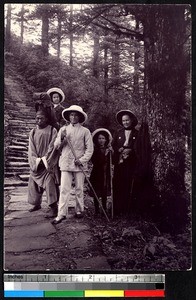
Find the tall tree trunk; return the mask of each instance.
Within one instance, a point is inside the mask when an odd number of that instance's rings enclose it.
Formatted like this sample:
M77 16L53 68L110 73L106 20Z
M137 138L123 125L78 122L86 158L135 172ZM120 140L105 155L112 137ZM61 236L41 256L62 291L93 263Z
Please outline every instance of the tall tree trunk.
M69 27L70 35L70 60L69 65L72 66L73 66L73 4L70 4L70 29Z
M58 26L57 31L58 29L57 38L57 57L60 58L61 43L62 29L62 25L61 18L58 14Z
M114 77L115 75L117 82L118 84L119 73L121 72L119 72L120 56L120 49L119 44L118 37L116 37L114 45L114 48L112 52L112 73Z
M183 44L186 38L185 33L186 26L184 16L185 6L159 6L159 10L155 7L150 7L148 17L145 18L144 26L145 46L145 84L146 98L144 103L146 110L146 115L150 128L153 143L154 155L155 183L159 192L159 196L158 200L162 206L161 211L164 217L164 224L169 226L169 228L178 229L185 224L188 203L187 202L184 177L185 175L185 124L184 120L185 96L185 92L187 76L187 64Z
M23 44L24 30L24 10L25 12L24 8L24 4L22 4L21 11L21 43Z
M104 51L104 92L106 97L108 97L108 69L109 71L108 64L108 50L107 46L105 46Z
M7 20L6 27L5 42L5 47L6 51L10 51L11 49L11 11L12 7L11 9L11 4L7 4Z
M49 35L48 37L49 31L49 18L47 14L47 11L45 11L42 16L42 50L44 54L45 55L47 56L49 52Z
M94 40L93 55L93 76L97 78L99 77L99 51L100 47L99 42L99 36L98 31L97 33L95 29L93 39Z
M112 51L112 68L113 86L114 86L113 90L113 94L114 98L118 97L118 91L120 75L120 68L119 70L120 64L120 47L118 39L118 35L115 40L114 47Z
M139 49L140 45L138 42L137 48L137 52L135 52L134 57L134 67L133 84L133 92L136 98L137 97L139 96L139 60L138 62L139 56ZM136 20L136 32L139 28L139 22L140 21Z

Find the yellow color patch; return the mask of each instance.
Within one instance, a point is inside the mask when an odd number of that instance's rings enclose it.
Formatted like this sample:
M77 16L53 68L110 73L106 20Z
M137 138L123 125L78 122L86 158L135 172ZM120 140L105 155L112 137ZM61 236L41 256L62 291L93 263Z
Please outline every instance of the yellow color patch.
M88 290L84 291L85 298L86 297L124 297L124 291L122 290Z

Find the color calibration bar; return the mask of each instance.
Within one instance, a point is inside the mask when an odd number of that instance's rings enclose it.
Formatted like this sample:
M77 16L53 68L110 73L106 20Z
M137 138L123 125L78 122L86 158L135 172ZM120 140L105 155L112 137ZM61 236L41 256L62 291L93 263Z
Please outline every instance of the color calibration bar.
M165 275L161 274L65 274L52 275L46 274L4 274L4 297L15 298L29 298L27 297L43 298L54 297L52 298L65 297L69 298L76 297L82 298L95 297L165 297Z

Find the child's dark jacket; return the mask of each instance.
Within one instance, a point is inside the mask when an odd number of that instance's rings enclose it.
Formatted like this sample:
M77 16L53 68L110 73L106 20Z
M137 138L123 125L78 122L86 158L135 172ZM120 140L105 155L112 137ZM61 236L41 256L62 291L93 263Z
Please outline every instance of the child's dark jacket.
M101 196L108 195L108 197L111 193L110 186L110 154L105 155L106 151L107 148L105 147L101 149L100 147L96 146L95 145L94 152L91 159L93 166L93 168L90 177L90 181L93 186L98 197L103 197ZM91 193L89 195L93 196Z
M63 118L62 115L62 111L65 109L64 106L63 106L60 104L55 107L54 108L56 119L57 124L58 128L56 129L58 130L67 123Z

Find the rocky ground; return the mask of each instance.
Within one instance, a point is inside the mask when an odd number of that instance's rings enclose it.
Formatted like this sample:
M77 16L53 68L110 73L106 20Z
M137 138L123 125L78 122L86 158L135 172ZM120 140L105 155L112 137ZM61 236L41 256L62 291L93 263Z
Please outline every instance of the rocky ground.
M94 217L94 211L92 198L87 195L85 197L85 215L83 219L78 219L74 218L74 196L72 196L69 209L70 215L68 219L54 226L45 217L48 209L45 196L43 198L42 209L32 213L28 211L31 206L27 202L27 186L19 186L14 188L8 186L5 190L5 199L4 244L5 253L4 262L4 269L10 271L39 270L113 270L147 271L186 270L191 268L191 235L189 229L183 233L175 235L165 234L161 233L156 225L148 220L144 220L139 215L134 215L128 218L120 218L107 221L105 217L101 215Z

